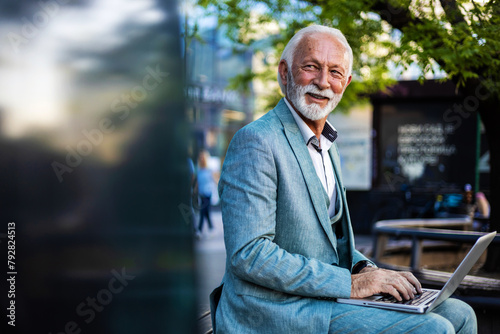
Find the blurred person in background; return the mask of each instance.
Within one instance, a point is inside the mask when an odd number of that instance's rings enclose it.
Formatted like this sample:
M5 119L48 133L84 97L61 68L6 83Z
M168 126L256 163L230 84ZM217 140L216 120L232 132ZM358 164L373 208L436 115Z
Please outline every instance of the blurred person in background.
M489 218L490 212L490 205L488 200L483 192L477 192L475 196L477 208L477 211L481 217L488 218Z
M204 150L200 152L198 159L197 184L197 190L200 201L198 205L199 205L199 221L197 231L197 235L199 238L202 234L203 224L205 219L207 220L209 231L210 233L213 229L213 227L210 216L210 210L212 193L216 187L215 180L214 181L213 171L209 168L208 164L210 157L209 151Z

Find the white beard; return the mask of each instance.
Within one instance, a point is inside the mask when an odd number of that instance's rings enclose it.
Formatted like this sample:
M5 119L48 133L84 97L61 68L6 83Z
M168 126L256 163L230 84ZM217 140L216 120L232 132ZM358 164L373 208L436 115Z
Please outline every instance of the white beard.
M314 84L311 84L304 86L299 85L294 82L293 77L289 70L287 77L288 84L286 86L288 96L291 102L304 117L313 121L325 118L330 112L334 110L342 98L343 94L336 94L327 89L323 90L319 90ZM307 104L305 97L305 93L310 93L323 96L329 98L327 105L322 108L316 103Z

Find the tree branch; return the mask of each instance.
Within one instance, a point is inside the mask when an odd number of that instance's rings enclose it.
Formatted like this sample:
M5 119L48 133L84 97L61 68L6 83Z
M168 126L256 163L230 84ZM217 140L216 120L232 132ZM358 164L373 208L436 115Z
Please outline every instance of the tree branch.
M443 8L446 14L446 16L449 22L453 25L460 23L466 23L466 22L456 2L456 0L440 0L441 5Z
M380 0L373 2L371 9L372 11L378 13L382 19L386 21L394 28L401 30L410 25L411 24L419 24L423 23L420 19L413 16L410 11L408 7L399 7L397 8L393 6L386 0Z

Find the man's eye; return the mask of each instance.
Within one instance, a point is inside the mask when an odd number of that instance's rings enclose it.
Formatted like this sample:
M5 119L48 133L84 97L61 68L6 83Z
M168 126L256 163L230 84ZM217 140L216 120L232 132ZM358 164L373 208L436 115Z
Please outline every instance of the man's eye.
M336 70L332 70L331 72L330 70L331 75L337 78L337 77L339 78L343 77L342 73Z

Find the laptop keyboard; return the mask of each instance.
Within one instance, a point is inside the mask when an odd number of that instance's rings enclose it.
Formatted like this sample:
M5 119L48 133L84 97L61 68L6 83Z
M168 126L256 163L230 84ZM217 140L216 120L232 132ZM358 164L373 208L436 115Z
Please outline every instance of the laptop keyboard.
M421 294L417 294L413 299L409 300L405 300L399 301L391 295L385 296L377 300L379 302L392 303L396 304L411 305L417 306L427 302L428 301L436 295L440 291L425 291Z

